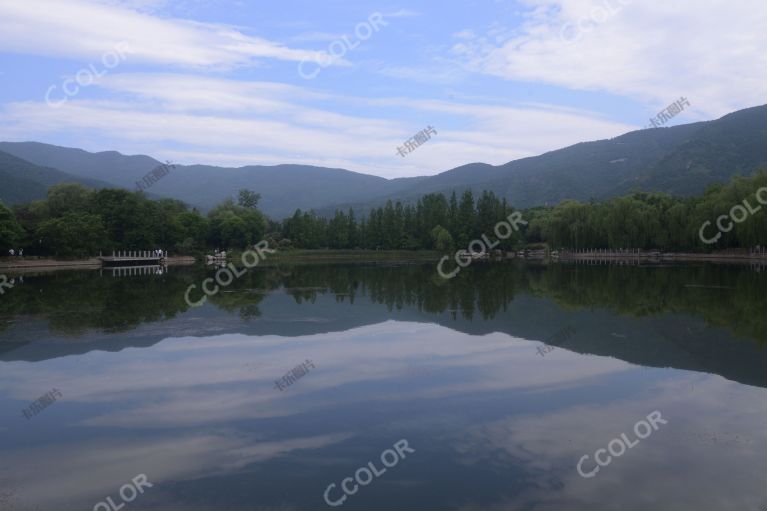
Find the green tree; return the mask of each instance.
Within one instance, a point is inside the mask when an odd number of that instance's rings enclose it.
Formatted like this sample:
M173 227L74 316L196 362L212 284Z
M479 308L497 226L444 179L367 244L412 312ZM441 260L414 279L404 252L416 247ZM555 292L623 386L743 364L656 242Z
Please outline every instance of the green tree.
M210 231L209 240L211 244L220 248L244 248L262 240L266 232L267 222L260 210L247 208L235 204L228 198L226 201L212 210L208 215Z
M453 249L454 245L454 240L448 230L438 224L435 228L431 230L431 235L435 249L439 251L445 252Z
M107 234L100 216L90 214L70 212L60 217L46 220L39 225L36 234L42 241L42 246L48 250L54 255L84 257L96 256L108 242Z
M0 256L6 255L11 248L18 248L17 244L22 238L24 231L16 219L12 211L5 206L1 201L0 203Z
M93 191L80 184L68 183L64 183L51 186L47 193L47 202L49 213L52 217L59 217L71 212L81 212L86 210L90 202Z
M257 209L258 204L261 198L261 195L250 190L244 189L240 189L238 196L238 205L244 208L251 209Z

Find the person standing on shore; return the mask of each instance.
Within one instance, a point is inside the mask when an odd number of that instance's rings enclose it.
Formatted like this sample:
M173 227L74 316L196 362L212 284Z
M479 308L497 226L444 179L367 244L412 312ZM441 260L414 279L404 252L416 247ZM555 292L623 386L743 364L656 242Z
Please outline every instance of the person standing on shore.
M9 253L12 258L15 254L15 251L12 249L11 250L10 248Z

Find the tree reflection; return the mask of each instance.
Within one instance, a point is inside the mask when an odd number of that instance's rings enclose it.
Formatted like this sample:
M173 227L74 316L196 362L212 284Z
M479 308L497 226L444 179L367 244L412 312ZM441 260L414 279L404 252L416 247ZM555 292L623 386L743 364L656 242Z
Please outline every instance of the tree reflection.
M433 264L363 264L287 265L260 267L248 272L207 301L218 309L249 321L262 315L259 305L270 293L279 292L288 294L296 304L315 304L319 296L332 295L337 303L357 304L360 300L385 307L372 321L383 321L386 312L409 310L446 317L456 321L490 320L505 314L516 297L522 295L549 300L565 310L604 310L614 314L638 318L653 317L669 313L702 317L710 326L728 328L741 337L767 342L767 296L764 292L767 276L745 267L706 265L651 267L586 266L566 264L539 265L510 263L474 264L449 281L436 278ZM63 272L27 277L23 285L18 285L0 299L0 330L24 318L45 318L52 332L78 337L93 329L104 332L126 332L144 323L160 322L191 312L183 297L187 288L213 275L211 271L201 268L173 269L164 275L118 278L100 276L98 272Z

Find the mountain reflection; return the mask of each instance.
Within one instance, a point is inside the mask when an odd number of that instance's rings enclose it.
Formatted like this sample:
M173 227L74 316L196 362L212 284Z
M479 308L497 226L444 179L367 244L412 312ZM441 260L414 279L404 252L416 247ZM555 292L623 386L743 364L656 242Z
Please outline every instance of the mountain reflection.
M101 276L96 272L67 272L28 277L0 301L0 360L39 360L97 350L115 351L130 347L147 347L169 337L236 333L293 337L343 331L392 319L437 324L474 336L498 332L525 339L542 341L576 352L612 356L636 364L706 371L754 385L767 386L767 377L762 370L767 354L762 347L767 341L767 296L763 291L767 275L744 267L709 265L641 267L507 264L475 264L447 282L437 278L432 264L343 264L271 266L250 271L199 308L190 308L183 299L187 287L213 275L212 271L199 268L172 269L164 275L124 278ZM574 335L555 337L557 331L567 326L574 329Z
M718 475L720 482L740 490L745 509L753 509L758 475L767 463L759 454L767 441L762 425L767 416L761 389L740 385L716 376L666 370L646 371L616 359L580 355L561 349L540 358L529 341L498 333L474 337L434 324L391 321L345 331L296 337L231 335L166 339L149 348L112 353L99 351L34 363L6 362L0 375L0 418L7 426L0 448L6 462L0 468L0 479L13 489L15 509L89 509L124 480L142 472L157 486L136 509L319 510L324 488L398 438L406 437L417 453L388 478L365 489L348 509L414 509L411 501L424 501L417 509L495 510L516 509L603 509L605 495L619 498L620 482L631 477L638 491L662 501L681 499L688 504L682 509L703 509L718 485L704 485L698 492L686 492L687 485L661 485L672 472L691 485L714 476L721 465L732 469ZM593 480L580 479L575 469L576 461L657 408L675 426L662 431ZM56 382L65 399L30 423L12 417L17 408L44 382ZM309 357L317 368L282 393L273 383L285 370ZM712 437L741 438L747 443L702 447L697 431L703 429ZM752 410L734 426L731 406L734 402ZM744 479L734 467L740 459L755 469ZM643 499L633 499L621 508L644 510Z
M269 266L249 273L198 308L189 308L182 298L187 287L211 275L204 268L172 269L169 274L118 279L89 272L28 276L2 300L0 375L0 488L8 488L8 509L89 509L139 473L157 485L133 506L138 510L308 511L323 508L323 490L404 437L417 453L349 501L348 510L382 511L393 509L445 510L572 509L641 509L674 501L674 509L708 509L722 487L732 488L739 509L756 509L767 441L765 400L767 351L763 347L763 275L744 268L705 265L649 268L476 264L450 282L434 281L432 265L358 265ZM575 469L580 457L600 448L654 410L661 410L670 424L591 479L583 479ZM55 386L64 397L28 422L19 413L30 401ZM275 388L275 380L307 359L315 368L283 391Z

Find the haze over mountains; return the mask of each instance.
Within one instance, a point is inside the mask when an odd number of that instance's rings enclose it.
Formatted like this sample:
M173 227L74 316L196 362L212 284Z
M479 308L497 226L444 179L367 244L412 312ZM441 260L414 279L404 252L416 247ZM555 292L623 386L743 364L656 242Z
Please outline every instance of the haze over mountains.
M612 139L581 143L562 149L496 166L479 163L464 165L433 176L389 179L338 169L300 165L256 166L229 168L204 165L178 166L148 190L151 195L175 198L205 210L236 194L240 188L249 188L262 194L261 209L271 217L280 220L300 208L330 215L336 208L352 207L361 213L388 200L414 201L426 193L492 190L518 208L555 204L567 199L600 200L637 190L659 191L682 196L700 194L711 184L723 182L738 174L747 175L760 168L767 168L767 104L735 112L713 121L631 132ZM128 156L112 151L97 153L33 142L0 142L0 199L7 204L17 204L44 197L47 187L60 182L77 182L96 188L109 186L135 189L135 183L162 162L148 156Z

